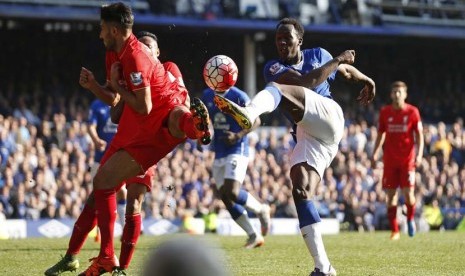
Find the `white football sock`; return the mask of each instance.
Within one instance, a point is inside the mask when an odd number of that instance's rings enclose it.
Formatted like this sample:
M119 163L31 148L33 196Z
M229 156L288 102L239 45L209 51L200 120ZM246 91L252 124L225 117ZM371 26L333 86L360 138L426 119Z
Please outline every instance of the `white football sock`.
M314 260L315 267L321 269L319 270L325 273L329 272L330 267L330 263L325 250L321 234L320 227L321 223L313 223L315 224L308 225L300 229L305 243L310 253Z
M253 195L248 192L247 193L247 199L244 206L247 210L254 212L256 214L257 214L261 213L263 208L261 207L263 206Z
M245 108L249 115L252 122L254 122L256 118L260 116L261 114L274 111L278 106L281 100L282 96L280 92L275 86L269 86L262 90L256 94L248 106L245 107Z
M248 236L250 236L256 233L246 212L244 212L240 217L235 220L238 225L246 232Z
M125 221L126 203L118 203L117 206L118 219L122 227L124 227Z

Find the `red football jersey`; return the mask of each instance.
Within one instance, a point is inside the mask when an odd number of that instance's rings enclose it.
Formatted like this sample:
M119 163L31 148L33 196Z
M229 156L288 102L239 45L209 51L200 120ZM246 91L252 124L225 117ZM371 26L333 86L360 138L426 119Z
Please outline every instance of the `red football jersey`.
M134 35L131 35L121 51L117 53L113 51L107 51L106 56L106 64L107 80L110 80L111 65L118 60L121 64L123 81L131 93L137 93L137 90L150 86L151 90L152 109L149 115L142 115L133 110L129 105L125 105L118 127L118 130L113 140L114 143L120 147L127 145L145 145L153 143L153 133L158 130L160 123L160 118L155 113L164 107L167 102L171 101L173 90L178 90L178 83L170 81L169 76L160 61L153 58L149 50L145 45L138 41Z
M421 117L417 108L409 104L405 104L404 108L399 110L394 109L391 104L382 108L379 117L379 124L378 129L380 134L385 132L386 135L383 147L384 154L383 157L384 162L389 165L394 165L396 164L413 166L415 161L415 133L418 131L422 131Z

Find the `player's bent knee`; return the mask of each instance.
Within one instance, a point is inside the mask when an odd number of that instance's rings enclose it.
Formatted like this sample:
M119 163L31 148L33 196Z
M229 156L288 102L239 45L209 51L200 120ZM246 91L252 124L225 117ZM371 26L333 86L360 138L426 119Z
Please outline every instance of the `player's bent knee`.
M302 187L298 186L299 187L294 186L292 190L292 194L295 202L304 201L310 199L308 191Z

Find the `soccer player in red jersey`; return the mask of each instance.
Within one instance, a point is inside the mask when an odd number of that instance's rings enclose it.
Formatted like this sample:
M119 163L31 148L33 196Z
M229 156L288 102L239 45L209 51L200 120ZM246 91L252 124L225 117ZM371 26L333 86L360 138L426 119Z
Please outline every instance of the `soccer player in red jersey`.
M113 270L119 266L118 260L114 254L113 235L116 208L115 191L119 189L126 179L147 177L145 172L188 137L205 144L209 143L211 138L208 128L209 119L206 107L199 99L194 98L189 110L185 104L188 94L187 90L176 82L172 82L160 61L153 57L148 47L139 42L132 32L133 16L131 9L122 3L115 3L101 7L101 29L100 36L107 50L106 58L107 82L103 87L96 81L91 71L82 68L79 82L81 86L89 90L99 98L108 104L114 106L121 100L125 101L118 127L118 131L101 161L101 165L93 181L95 209L87 203L75 225L75 230L81 230L81 236L87 236L86 230L97 223L101 233L101 246L99 255L93 261L90 267L79 275L100 275L106 272L113 272L113 275L125 275ZM144 194L148 188L144 185L133 185L128 188L128 198L131 189L136 194ZM123 232L123 240L127 238L134 246L139 235L126 237ZM140 227L140 216L133 222L135 228ZM67 269L65 264L59 272L53 275L58 275ZM174 133L184 133L179 139Z
M414 236L416 231L414 219L415 209L415 167L420 165L423 157L424 139L422 129L422 124L419 110L414 106L405 102L407 95L407 85L401 81L397 81L391 84L391 90L390 95L393 103L382 108L379 117L378 135L375 144L373 155L373 161L378 160L380 152L381 146L383 146L383 154L384 172L382 182L383 189L386 191L388 216L392 231L391 236L391 240L398 240L400 237L399 228L397 220L397 209L398 199L397 188L400 188L405 199L407 210L407 219L408 233L410 237ZM415 144L417 144L417 149L415 153Z

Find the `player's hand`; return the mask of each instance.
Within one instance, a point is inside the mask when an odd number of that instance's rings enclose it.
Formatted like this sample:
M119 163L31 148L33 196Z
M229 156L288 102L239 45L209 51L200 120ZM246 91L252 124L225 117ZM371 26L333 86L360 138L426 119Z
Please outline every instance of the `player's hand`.
M92 72L84 67L81 67L81 69L79 83L82 87L86 89L90 89L90 88L96 81Z
M379 157L379 155L377 151L373 152L373 153L371 157L371 165L372 169L376 168L377 161Z
M341 64L353 64L355 61L355 50L346 50L337 57L337 58Z
M95 145L96 149L98 149L100 151L106 150L105 149L107 145L107 142L104 140L100 139L96 141Z
M122 67L120 62L116 62L112 64L110 74L110 81L112 86L114 87L121 86L120 80L121 80L122 71Z
M367 105L370 103L371 103L375 96L376 92L376 87L374 82L372 79L368 78L363 89L361 90L359 95L357 98L358 101L363 105Z
M226 134L224 138L223 138L225 143L228 145L232 145L236 143L240 138L238 134L230 131L225 131L224 133Z

